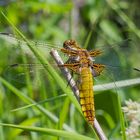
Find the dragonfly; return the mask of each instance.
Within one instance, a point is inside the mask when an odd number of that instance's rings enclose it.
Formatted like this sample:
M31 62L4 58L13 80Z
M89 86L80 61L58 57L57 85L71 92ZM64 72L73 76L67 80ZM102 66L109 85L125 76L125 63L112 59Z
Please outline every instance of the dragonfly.
M71 39L72 40L67 40L63 43L63 47L62 48L56 47L55 47L50 43L46 43L48 44L42 43L32 42L34 45L39 46L45 46L48 48L54 47L54 48L60 51L64 54L67 55L67 59L65 63L61 65L58 66L60 67L64 67L68 68L71 72L78 75L79 100L83 114L89 124L93 125L94 123L95 116L94 97L93 84L94 86L93 80L94 82L93 78L99 77L103 75L105 77L110 80L114 78L115 77L112 78L110 72L113 72L113 76L114 74L116 78L121 77L121 71L122 69L118 65L114 66L114 61L110 62L115 58L112 57L116 56L116 52L113 50L118 47L112 46L108 48L99 48L94 50L88 51L88 50L81 47L80 46L76 41ZM5 34L1 34L1 36L5 37L9 37L13 39L13 40L25 45L27 43L23 41L16 38L11 35ZM19 66L27 66L31 67L36 65L32 64L14 64L10 66L12 67ZM111 58L102 63L102 60L104 60L108 54L109 50L111 53L109 57ZM139 70L139 69L132 67L124 70L124 73L129 71L131 69L135 70ZM109 73L107 76L107 72ZM116 61L119 62L119 60Z
M75 40L66 40L63 44L63 48L60 50L64 53L70 56L67 62L70 62L63 65L62 66L66 67L74 72L79 74L79 98L82 111L86 119L89 123L89 124L93 125L95 116L94 100L93 87L93 82L92 75L95 76L100 75L100 74L103 70L105 67L105 65L100 64L96 64L94 63L94 59L91 58L94 57L98 56L101 52L102 51L96 50L90 51L90 52L85 49L83 49L77 44Z

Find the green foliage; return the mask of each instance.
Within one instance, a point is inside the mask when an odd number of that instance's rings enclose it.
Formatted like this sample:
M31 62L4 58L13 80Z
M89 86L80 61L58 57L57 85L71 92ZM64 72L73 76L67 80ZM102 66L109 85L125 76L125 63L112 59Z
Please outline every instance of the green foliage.
M57 67L52 64L53 61L49 53L50 50L44 44L44 48L40 48L28 40L37 40L46 42L49 47L58 47L63 45L63 41L69 38L70 36L76 40L82 46L88 49L98 48L102 48L106 54L98 61L109 65L108 70L95 79L95 84L111 82L118 80L137 78L140 74L132 71L133 67L140 68L139 63L140 57L139 53L140 49L139 45L140 31L138 28L139 24L139 16L138 14L139 6L137 1L130 2L128 1L103 1L105 0L69 1L57 0L51 1L47 0L41 1L33 0L29 1L23 0L18 1L12 1L8 3L5 1L0 2L1 6L0 11L5 12L6 18L0 13L0 32L9 32L16 35L27 43L22 46L19 41L15 46L15 43L8 40L4 41L0 36L0 71L1 75L0 80L0 120L1 124L0 129L0 140L8 139L6 140L15 139L13 140L23 139L43 140L47 139L67 139L71 140L75 138L78 140L96 138L94 133L85 120L81 113L80 107L73 94L67 85L67 83L60 72ZM124 100L130 98L139 101L139 86L135 86L131 87L131 83L128 83L130 87L123 89L116 86L115 89L104 91L95 92L95 99L96 117L103 129L106 135L110 139L126 139L125 133L125 118L121 111L121 104L123 104ZM7 66L17 63L26 63L38 64L30 69L30 67L12 68ZM8 19L12 24L7 22ZM128 41L129 38L133 41ZM21 128L19 129L12 129L14 128ZM66 58L62 55L65 60Z

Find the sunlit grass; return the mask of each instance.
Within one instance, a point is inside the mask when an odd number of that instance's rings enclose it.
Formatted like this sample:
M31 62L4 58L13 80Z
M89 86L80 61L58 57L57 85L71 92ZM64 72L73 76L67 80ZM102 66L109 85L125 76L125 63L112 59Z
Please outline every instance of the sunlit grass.
M18 26L18 30L12 23L10 25L18 37L25 41L32 53L32 57L36 57L46 71L45 77L42 72L37 70L35 74L35 78L33 79L29 76L29 72L25 70L25 80L23 85L13 80L8 80L11 78L7 75L1 75L0 80L0 120L1 124L0 131L0 140L8 139L12 138L16 140L25 138L30 139L53 139L55 140L60 138L67 139L91 139L96 138L92 130L88 125L81 113L80 105L67 85L67 83L63 77L54 67L52 67L44 56L45 52L43 53L28 40L20 31L24 32ZM140 37L138 28L136 26L125 10L121 10L120 5L116 5L114 1L110 2L108 0L105 6L103 1L99 1L94 4L85 5L87 14L81 10L81 14L85 15L83 23L82 18L79 25L74 28L74 22L79 20L77 19L72 19L72 13L70 13L69 20L70 18L69 25L70 31L67 33L62 31L61 27L56 28L53 24L59 23L60 16L52 15L50 16L55 18L48 21L48 17L46 18L45 8L43 7L44 14L47 21L42 22L42 27L32 19L32 25L28 28L32 36L33 32L38 39L45 36L46 32L49 39L56 38L53 40L57 41L61 38L63 40L69 37L75 38L79 40L79 44L83 43L85 48L91 48L95 45L94 43L104 44L106 42L110 44L115 41L120 41L124 39L124 30L132 31L129 37L133 36L135 39L135 34L138 38ZM139 88L139 78L135 77L137 79L128 79L120 81L112 81L112 83L106 83L94 86L95 98L96 116L105 133L109 139L127 139L125 135L125 119L121 110L121 105L126 98L140 99L138 94ZM5 66L12 63L16 59L25 63L30 63L30 60L24 54L24 49L14 49L14 47L7 43L2 42L0 47L1 57L0 64L2 65L0 68L0 73L4 68ZM8 19L13 17L14 23L17 24L21 19L22 23L22 14L21 18L16 19L16 14L18 14L15 6L12 12L12 5L8 15ZM109 14L114 12L118 14L116 20L120 23L124 21L125 29L121 30L120 26L117 27L115 22L110 19L114 17ZM60 9L57 3L55 11L58 15L57 11L67 16L66 11L68 11L72 8L71 4L66 5L67 7ZM134 58L132 59L135 63L139 64L139 59L135 59L136 54L132 54ZM20 55L15 59L16 50L20 50L21 57ZM119 61L126 61L121 58L121 52L118 56ZM77 31L78 37L74 34L73 30ZM39 30L35 29L35 34L32 29L39 27ZM8 23L5 19L1 22ZM90 33L87 34L90 26ZM14 55L10 58L9 54ZM38 8L39 10L39 6L44 6L39 4ZM126 89L122 89L123 87L127 87ZM32 131L37 133L29 133ZM96 26L93 22L96 21ZM128 38L127 32L125 34ZM105 9L102 7L106 7L106 12ZM13 12L15 16L12 16ZM87 21L89 17L90 21ZM94 28L91 27L94 24ZM43 29L45 26L45 32ZM30 37L30 34L26 35ZM19 42L19 46L17 48L21 46ZM28 6L32 6L27 4ZM84 26L84 28L80 27Z

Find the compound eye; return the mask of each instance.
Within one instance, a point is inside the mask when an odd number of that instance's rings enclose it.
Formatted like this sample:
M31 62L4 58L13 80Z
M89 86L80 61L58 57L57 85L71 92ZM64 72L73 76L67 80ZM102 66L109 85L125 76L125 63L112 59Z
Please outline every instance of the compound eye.
M69 44L69 40L66 40L63 44L63 46L64 48L68 46Z
M70 46L75 44L75 41L73 40L67 40L63 43L63 47L66 48Z
M75 40L69 39L71 40L67 40L63 43L63 47L66 49L72 49L70 50L74 49L74 50L78 48L79 48Z
M71 39L72 40L69 40L71 45L73 45L77 42L76 41Z

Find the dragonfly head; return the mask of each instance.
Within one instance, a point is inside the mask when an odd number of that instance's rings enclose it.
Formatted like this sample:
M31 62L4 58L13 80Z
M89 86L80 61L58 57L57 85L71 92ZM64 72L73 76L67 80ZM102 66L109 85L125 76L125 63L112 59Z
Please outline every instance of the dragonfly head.
M66 40L63 44L63 48L71 50L75 50L80 49L80 48L76 41L71 39L70 40Z

